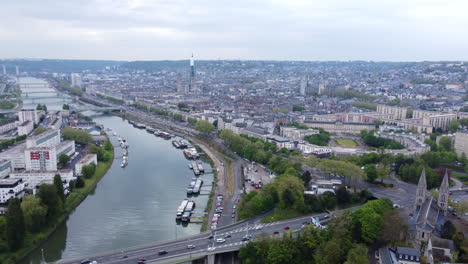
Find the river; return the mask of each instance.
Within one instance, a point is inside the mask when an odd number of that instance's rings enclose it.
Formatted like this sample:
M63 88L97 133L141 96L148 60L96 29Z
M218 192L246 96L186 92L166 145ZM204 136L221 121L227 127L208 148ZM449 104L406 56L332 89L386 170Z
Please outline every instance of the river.
M115 147L115 160L105 177L100 181L93 193L88 196L46 242L26 258L22 263L39 263L43 261L49 262L64 258L74 258L97 253L165 240L200 233L201 224L178 225L175 221L175 213L178 206L186 196L187 185L194 176L192 171L187 166L188 162L181 151L173 147L170 140L165 140L149 133L144 130L135 128L126 121L116 116L97 116L93 120L113 130L126 139L130 146L129 151L129 162L127 168L121 168L122 149L117 145L117 136L111 136L111 140ZM196 202L195 214L199 215L203 213L208 200L208 194L203 194L193 198ZM213 178L212 173L201 176L206 184L212 183ZM209 193L210 186L204 186L204 193ZM209 164L204 163L204 168L209 168ZM55 104L51 109L58 109Z

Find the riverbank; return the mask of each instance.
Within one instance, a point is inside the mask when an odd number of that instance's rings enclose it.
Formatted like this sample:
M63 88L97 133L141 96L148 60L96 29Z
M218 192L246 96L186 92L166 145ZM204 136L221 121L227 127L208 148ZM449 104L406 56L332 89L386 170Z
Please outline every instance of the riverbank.
M204 220L202 224L201 230L202 232L208 230L208 224L214 213L214 196L215 192L225 193L225 182L231 182L225 179L226 175L224 167L222 163L226 163L230 160L224 160L223 157L218 157L218 155L222 156L222 154L216 151L211 149L208 145L200 139L194 136L184 133L179 132L158 123L148 121L148 120L136 117L132 115L123 113L114 113L123 119L129 120L137 122L151 125L151 126L171 133L184 138L188 140L196 147L202 150L206 154L207 162L210 163L214 175L213 182L208 201L206 206Z
M16 263L27 257L31 252L41 246L56 230L59 225L68 218L68 217L85 199L95 188L98 183L106 174L113 162L114 158L114 150L113 146L111 150L106 152L110 153L112 158L108 161L99 163L93 176L88 179L84 179L85 185L83 188L75 188L67 198L65 204L63 214L59 216L56 220L43 230L41 232L34 234L30 234L26 236L23 247L19 250L13 253L4 253L0 254L0 263L4 264L11 263Z

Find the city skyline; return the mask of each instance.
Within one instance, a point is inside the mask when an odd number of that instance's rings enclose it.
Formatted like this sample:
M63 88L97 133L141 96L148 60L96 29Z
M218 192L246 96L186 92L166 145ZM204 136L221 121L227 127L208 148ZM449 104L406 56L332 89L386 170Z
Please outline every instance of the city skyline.
M324 4L317 1L274 1L234 2L220 1L213 3L206 1L193 2L189 1L166 2L140 1L98 1L91 0L83 2L71 1L62 2L46 1L39 4L33 1L6 1L1 4L1 12L4 22L0 27L0 38L3 48L0 54L1 58L23 58L135 60L171 60L188 59L192 51L199 60L225 59L232 60L280 60L323 61L334 60L411 61L468 60L468 38L461 33L468 23L463 13L468 4L461 1L423 1L375 3L371 1L334 1Z

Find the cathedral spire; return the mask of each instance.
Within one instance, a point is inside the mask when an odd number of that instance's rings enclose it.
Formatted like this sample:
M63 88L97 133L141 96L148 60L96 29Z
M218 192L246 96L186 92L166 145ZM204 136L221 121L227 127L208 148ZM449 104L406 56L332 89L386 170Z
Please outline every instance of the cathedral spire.
M425 168L423 168L421 174L418 184L416 192L416 199L414 207L415 207L415 210L423 204L426 198L427 186L425 170Z
M448 202L449 190L448 173L446 169L444 177L439 190L439 194L438 203L439 207L443 212L445 216L447 212Z

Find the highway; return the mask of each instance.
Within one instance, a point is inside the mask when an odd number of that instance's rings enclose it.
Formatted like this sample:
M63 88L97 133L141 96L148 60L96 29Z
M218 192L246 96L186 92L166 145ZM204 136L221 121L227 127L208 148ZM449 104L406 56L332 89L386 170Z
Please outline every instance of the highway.
M323 213L307 216L271 223L261 223L257 221L252 224L248 222L242 222L222 228L212 232L207 232L177 240L169 241L127 249L120 251L120 250L104 253L98 255L68 260L61 260L56 263L66 264L79 263L85 259L96 261L100 264L105 263L136 263L139 258L145 258L147 263L158 263L173 262L175 259L186 260L192 257L197 258L211 254L237 250L249 241L242 241L245 236L250 236L253 240L260 235L264 234L278 236L290 231L297 231L304 227L305 222L310 223L310 216L318 217L325 222L329 219L324 217L327 215ZM162 255L158 254L162 249L168 253ZM225 240L224 242L217 242L217 238ZM188 248L188 245L193 245L195 248ZM212 234L213 238L209 238L210 234ZM284 227L289 227L288 231ZM278 232L278 234L273 233Z

